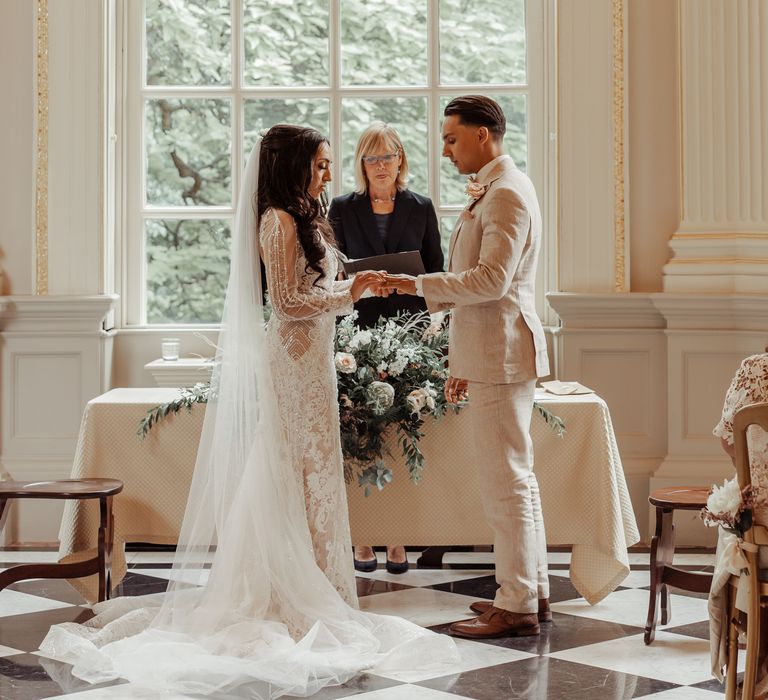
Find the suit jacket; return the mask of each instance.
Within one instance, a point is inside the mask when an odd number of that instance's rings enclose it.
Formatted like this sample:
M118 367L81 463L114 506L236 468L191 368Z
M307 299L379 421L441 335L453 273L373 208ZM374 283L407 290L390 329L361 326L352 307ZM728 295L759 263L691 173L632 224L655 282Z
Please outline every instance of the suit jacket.
M535 276L542 229L541 214L532 181L507 156L495 165L481 184L488 185L487 192L463 211L452 234L449 249L449 272L420 276L420 284L430 312L453 308L450 330L449 360L451 375L472 381L491 383L511 383L529 380L549 373L549 365L543 328L535 310Z
M370 200L367 194L350 193L333 199L328 216L340 249L347 257L354 259L389 253L420 250L426 272L443 271L444 260L436 214L430 199L408 190L404 190L397 193L385 240L380 237ZM423 299L411 296L392 295L387 298L369 298L360 300L354 305L358 313L358 324L363 328L373 326L380 316L391 317L402 311L417 313L427 309Z

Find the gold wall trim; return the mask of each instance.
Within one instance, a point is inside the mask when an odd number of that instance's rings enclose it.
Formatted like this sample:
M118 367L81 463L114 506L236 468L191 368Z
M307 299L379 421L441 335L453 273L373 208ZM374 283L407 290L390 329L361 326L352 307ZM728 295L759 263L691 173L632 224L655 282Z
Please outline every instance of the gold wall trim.
M764 231L732 232L702 232L700 231L688 233L682 232L676 232L671 236L671 240L722 240L753 239L764 240L768 239L768 230Z
M746 259L740 258L710 258L708 259L673 259L667 262L668 265L753 265L764 265L768 264L768 258L750 258Z
M624 24L624 0L613 0L613 123L614 183L614 292L628 292L626 271L625 202L625 69L624 53L625 49Z
M35 195L36 257L36 295L48 295L48 137L49 115L48 55L49 47L48 0L37 0L37 15L36 19L37 37L36 66L37 106L36 115L37 124L36 143L36 191Z

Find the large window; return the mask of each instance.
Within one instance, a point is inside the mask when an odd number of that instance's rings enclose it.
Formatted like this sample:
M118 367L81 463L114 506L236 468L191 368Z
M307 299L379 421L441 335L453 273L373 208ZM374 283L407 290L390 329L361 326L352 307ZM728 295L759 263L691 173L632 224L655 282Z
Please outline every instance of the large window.
M127 24L125 216L124 325L218 323L227 279L229 235L241 170L257 131L280 121L308 125L330 135L335 162L332 195L353 189L353 151L360 132L375 118L390 123L400 132L411 166L410 188L431 197L439 213L445 246L459 210L465 204L464 179L441 157L440 126L443 107L453 96L470 92L491 95L504 107L508 122L506 148L519 166L529 172L545 204L546 120L543 60L544 0L318 0L133 0L125 3Z

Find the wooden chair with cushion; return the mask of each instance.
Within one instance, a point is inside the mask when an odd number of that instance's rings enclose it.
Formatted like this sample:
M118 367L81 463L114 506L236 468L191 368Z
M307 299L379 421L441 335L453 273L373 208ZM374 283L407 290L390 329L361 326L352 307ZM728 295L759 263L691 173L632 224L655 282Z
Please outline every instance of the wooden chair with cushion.
M768 571L759 569L758 560L758 546L768 545L768 528L754 524L745 531L743 539L746 546L742 549L747 562L746 574L742 576L732 576L729 581L728 592L727 616L728 633L727 640L726 699L731 700L737 697L737 660L739 648L738 638L740 629L739 612L736 608L736 597L739 587L750 582L758 583L749 587L746 621L745 670L741 694L741 698L753 698L756 681L760 635L761 608L768 605ZM752 484L747 436L748 428L754 424L768 433L768 402L744 407L734 415L733 430L736 469L739 486L743 489Z
M65 480L29 482L13 481L0 481L0 527L3 522L4 513L9 500L14 499L99 499L100 517L97 552L94 557L85 561L62 564L27 564L10 567L0 573L0 590L18 581L35 578L76 578L97 574L99 578L98 595L99 602L108 599L111 592L111 557L113 542L114 520L112 512L112 498L123 489L123 481L111 479L77 479Z

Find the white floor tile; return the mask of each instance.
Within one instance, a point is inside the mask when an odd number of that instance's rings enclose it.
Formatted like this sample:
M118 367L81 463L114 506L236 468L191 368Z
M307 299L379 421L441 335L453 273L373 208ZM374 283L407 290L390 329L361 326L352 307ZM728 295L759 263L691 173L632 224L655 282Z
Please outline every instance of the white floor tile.
M457 674L473 670L497 665L534 657L535 655L525 652L462 639L455 640L461 659L452 672ZM401 673L382 673L377 675L408 683L417 683L436 676L415 670Z
M59 696L50 699L66 698L66 700L157 700L161 698L165 700L200 700L191 696L164 692L160 694L155 690L135 687L134 685L125 683L104 688L97 688Z
M29 563L56 563L58 560L58 551L10 551L0 550L0 561L14 564Z
M443 557L442 561L446 564L470 564L474 565L481 564L494 564L495 560L494 553L482 551L480 552L446 552Z
M459 700L466 697L454 694L451 694L425 687L413 685L401 685L365 693L354 696L368 700Z
M641 634L553 653L552 657L597 667L683 685L689 685L711 679L709 648L709 641L665 632L657 632L654 644L645 645Z
M17 615L55 609L59 608L70 607L72 603L68 603L32 595L9 589L0 590L0 617Z
M494 571L486 569L420 569L412 568L404 574L391 574L385 570L380 569L370 573L356 572L356 576L360 577L412 586L427 586L492 575Z
M619 585L626 588L637 588L648 587L650 584L650 571L631 571L623 581Z
M712 700L723 697L721 693L690 687L680 687L658 693L650 696L649 700Z
M574 615L593 618L616 623L641 627L645 627L649 597L648 591L637 589L629 589L613 592L597 605L591 606L582 598L552 604L553 611ZM672 617L666 626L659 625L657 629L668 627L676 627L708 619L707 600L678 595L670 595Z
M417 624L425 627L463 619L467 619L474 616L468 609L468 605L476 599L471 597L427 588L414 588L362 597L360 601L361 609L368 612L401 616Z
M129 564L140 564L145 563L160 564L164 563L171 564L174 558L174 552L142 551L138 552L126 552L126 562ZM213 555L212 553L204 560L208 563L212 562Z

